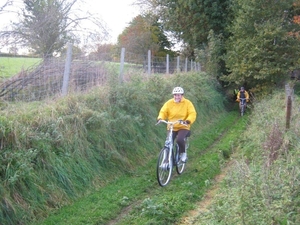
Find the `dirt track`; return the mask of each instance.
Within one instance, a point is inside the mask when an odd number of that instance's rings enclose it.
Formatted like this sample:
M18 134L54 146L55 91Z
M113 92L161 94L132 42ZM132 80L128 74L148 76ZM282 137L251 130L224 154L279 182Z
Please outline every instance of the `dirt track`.
M232 161L228 161L226 165L222 170L221 174L217 175L214 180L214 184L206 193L202 201L198 202L196 207L197 208L186 213L186 215L182 218L180 222L177 223L177 225L190 225L199 224L198 221L198 216L205 212L209 212L208 208L210 205L215 195L219 188L219 185L222 181L226 175L228 170L232 164Z

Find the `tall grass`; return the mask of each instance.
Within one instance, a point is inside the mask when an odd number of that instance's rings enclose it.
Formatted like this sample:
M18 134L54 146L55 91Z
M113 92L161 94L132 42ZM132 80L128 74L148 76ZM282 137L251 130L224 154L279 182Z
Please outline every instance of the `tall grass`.
M214 200L209 212L198 217L200 224L279 224L300 224L300 194L300 190L299 131L300 127L299 120L299 96L294 96L291 125L290 130L286 130L285 121L285 98L283 91L267 98L255 105L248 128L241 135L241 139L240 144L237 150L239 153L217 196Z
M178 74L166 79L160 76L154 76L146 80L138 76L132 76L130 82L119 85L113 82L109 86L95 88L88 93L79 95L72 95L52 101L47 101L28 103L13 103L5 105L0 112L0 138L1 142L0 171L1 185L0 183L1 197L0 224L10 224L27 223L38 218L44 218L53 210L69 204L75 200L108 184L122 174L131 173L139 166L143 165L145 159L153 160L165 137L165 129L158 129L154 125L158 111L164 101L172 97L171 91L174 86L182 86L186 91L186 97L193 101L198 112L198 117L212 118L213 113L223 109L223 97L217 90L217 83L209 78L205 73L182 74ZM205 124L205 120L200 122Z

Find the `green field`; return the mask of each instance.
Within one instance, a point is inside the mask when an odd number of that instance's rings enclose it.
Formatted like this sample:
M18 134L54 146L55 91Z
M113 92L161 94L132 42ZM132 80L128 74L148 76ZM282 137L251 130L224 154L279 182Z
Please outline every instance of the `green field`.
M39 58L34 58L14 57L0 57L0 77L8 78L18 73L23 69L25 70L36 64L37 64L42 60Z

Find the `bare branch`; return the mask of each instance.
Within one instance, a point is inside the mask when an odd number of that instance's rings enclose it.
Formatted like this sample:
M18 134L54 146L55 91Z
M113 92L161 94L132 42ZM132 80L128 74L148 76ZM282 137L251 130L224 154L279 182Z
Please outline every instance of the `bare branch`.
M92 37L97 37L97 41L104 41L108 34L105 23L95 15L76 9L75 5L82 0L55 0L51 1L39 0L34 1L30 0L22 0L24 8L19 6L20 21L12 23L12 28L0 31L0 37L3 43L13 45L17 44L32 50L37 54L39 54L45 57L62 51L65 47L67 42L70 42L80 44L84 40L89 39Z
M12 5L12 0L6 0L6 2L2 5L0 5L0 13L4 13L5 12L5 8L6 8L11 5Z

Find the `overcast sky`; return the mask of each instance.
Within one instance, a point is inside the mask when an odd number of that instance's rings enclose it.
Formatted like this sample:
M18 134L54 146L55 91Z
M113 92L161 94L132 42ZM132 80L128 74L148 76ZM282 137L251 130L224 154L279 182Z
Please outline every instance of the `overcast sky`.
M139 14L139 9L135 6L132 5L135 0L85 0L86 4L80 4L81 10L86 10L92 13L95 13L103 19L109 29L109 31L111 38L109 42L116 43L118 35L121 34L125 27L127 27L132 19ZM0 16L0 28L7 24L12 20L16 20L16 13L2 13ZM14 0L13 4L20 7L22 0ZM17 11L11 7L6 9L13 11ZM0 0L1 3L4 0Z
M133 18L139 14L139 9L135 6L131 5L133 4L135 0L86 0L87 3L88 1L88 6L87 6L91 12L95 12L99 14L103 20L104 20L111 31L110 33L112 37L111 41L116 44L118 35L121 34L125 27L127 27Z

